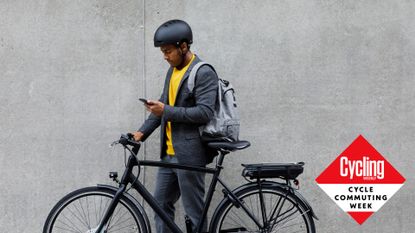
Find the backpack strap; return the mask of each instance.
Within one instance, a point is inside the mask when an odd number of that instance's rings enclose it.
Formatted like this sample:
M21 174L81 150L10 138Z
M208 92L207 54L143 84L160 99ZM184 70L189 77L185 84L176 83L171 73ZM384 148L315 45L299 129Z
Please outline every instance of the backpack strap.
M213 70L215 72L216 72L212 65L208 64L210 63L202 62L200 62L193 66L193 67L189 75L188 82L188 89L189 89L191 94L193 94L193 90L195 85L195 80L197 72L201 66L206 65L210 66Z

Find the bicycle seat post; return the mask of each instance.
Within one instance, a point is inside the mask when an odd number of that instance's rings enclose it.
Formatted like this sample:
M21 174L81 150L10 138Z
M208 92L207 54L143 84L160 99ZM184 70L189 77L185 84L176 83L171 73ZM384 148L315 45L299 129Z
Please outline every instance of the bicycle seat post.
M222 164L223 164L224 157L225 155L230 153L230 151L225 150L221 149L220 151L219 149L220 153L219 158L217 164L217 168L218 166L221 170L223 168Z

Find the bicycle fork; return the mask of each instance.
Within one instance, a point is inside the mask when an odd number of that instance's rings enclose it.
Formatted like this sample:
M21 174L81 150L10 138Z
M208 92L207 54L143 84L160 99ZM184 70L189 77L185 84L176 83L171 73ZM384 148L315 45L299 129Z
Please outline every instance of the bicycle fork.
M100 222L100 223L96 229L91 229L91 231L86 233L105 233L104 228L106 226L118 203L126 188L126 185L122 184L120 184L120 186L110 204L103 217Z
M119 187L114 197L109 205L98 226L95 230L96 231L86 232L89 233L105 233L104 228L108 223L114 211L122 196L125 191L128 184L129 178L131 174L133 166L138 163L136 163L130 156L128 163L127 164L127 169L125 170L120 182L118 182L117 177L118 175L115 173L110 173L110 178L111 178L118 183L119 183Z

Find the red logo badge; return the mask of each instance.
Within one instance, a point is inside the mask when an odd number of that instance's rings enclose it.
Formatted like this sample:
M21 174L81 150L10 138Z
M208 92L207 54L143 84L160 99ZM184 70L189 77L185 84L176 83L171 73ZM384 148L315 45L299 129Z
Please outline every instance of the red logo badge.
M359 224L363 224L372 214L380 209L403 185L405 178L361 135L344 151L316 178L316 182L330 197L336 204L355 219Z

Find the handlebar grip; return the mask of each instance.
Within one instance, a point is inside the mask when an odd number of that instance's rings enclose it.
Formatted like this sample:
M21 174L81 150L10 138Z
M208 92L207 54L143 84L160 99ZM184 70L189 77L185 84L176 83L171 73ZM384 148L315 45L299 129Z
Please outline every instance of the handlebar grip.
M122 134L119 140L119 143L125 146L129 145L134 147L135 148L137 152L134 153L137 153L142 143L134 141L133 134L129 133L126 135Z
M134 135L131 133L127 133L128 140L129 139L131 140L134 139Z

